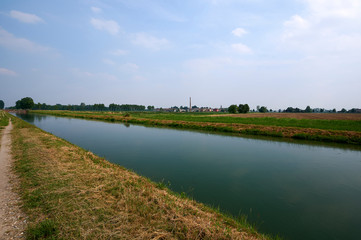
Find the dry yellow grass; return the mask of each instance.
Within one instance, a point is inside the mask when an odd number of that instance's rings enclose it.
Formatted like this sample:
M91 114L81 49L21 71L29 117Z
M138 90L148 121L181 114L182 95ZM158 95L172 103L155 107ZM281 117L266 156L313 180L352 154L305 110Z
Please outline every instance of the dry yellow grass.
M19 120L14 120L15 126L13 133L13 154L16 160L16 170L20 176L21 185L19 190L24 202L24 208L29 216L30 222L28 232L28 237L38 236L43 237L47 234L56 238L67 239L266 239L266 237L257 233L246 225L237 222L195 201L177 196L147 179L103 159L67 142Z

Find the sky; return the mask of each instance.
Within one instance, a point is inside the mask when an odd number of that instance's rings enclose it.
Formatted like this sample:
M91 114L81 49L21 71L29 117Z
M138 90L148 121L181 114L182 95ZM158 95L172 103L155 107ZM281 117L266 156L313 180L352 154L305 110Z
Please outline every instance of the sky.
M249 104L252 110L258 106L265 106L269 109L284 109L291 106L303 109L307 106L330 109L361 108L361 0L140 0L0 0L0 99L4 101L6 107L14 106L16 101L24 97L32 97L36 103L58 104L105 103L153 105L157 107L187 106L192 96L192 105L208 107L227 107L232 104Z

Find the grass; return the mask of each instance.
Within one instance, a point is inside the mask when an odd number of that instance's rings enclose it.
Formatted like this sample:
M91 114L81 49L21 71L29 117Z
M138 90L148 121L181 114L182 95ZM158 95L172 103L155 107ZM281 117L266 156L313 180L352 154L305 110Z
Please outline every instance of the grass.
M331 130L361 131L361 120L333 120L311 119L303 119L281 118L263 117L265 118L241 118L226 116L215 116L215 114L199 113L155 113L137 112L133 112L132 116L140 118L145 118L163 120L173 120L182 121L199 122L222 123L249 124L267 126L291 127L308 128Z
M9 118L8 114L1 110L0 111L0 129L1 129L8 125Z
M205 113L166 113L132 112L121 113L105 112L85 112L63 111L32 111L35 113L47 114L59 116L64 116L88 119L102 120L115 122L116 121L149 125L188 129L196 129L210 131L236 133L250 135L255 135L310 140L314 141L329 142L352 144L361 145L361 120L335 120L313 119L274 118L270 117L241 118Z
M1 146L1 142L3 129L8 125L9 121L9 117L7 113L6 113L2 110L0 110L0 148Z
M29 223L26 232L27 239L271 239L260 234L242 218L237 220L221 213L216 210L190 199L183 194L176 194L169 190L166 183L154 183L149 180L97 156L62 139L56 137L12 116L14 127L12 134L12 153L15 160L15 165L14 169L19 176L20 180L19 192L23 202L23 208L29 218Z

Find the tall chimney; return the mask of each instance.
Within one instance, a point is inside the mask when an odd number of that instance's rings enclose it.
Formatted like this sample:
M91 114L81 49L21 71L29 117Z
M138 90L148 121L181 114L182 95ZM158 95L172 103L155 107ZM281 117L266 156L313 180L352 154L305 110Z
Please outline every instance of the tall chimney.
M191 102L191 96L190 99L190 103L189 107L190 111L189 109L190 113L192 111Z

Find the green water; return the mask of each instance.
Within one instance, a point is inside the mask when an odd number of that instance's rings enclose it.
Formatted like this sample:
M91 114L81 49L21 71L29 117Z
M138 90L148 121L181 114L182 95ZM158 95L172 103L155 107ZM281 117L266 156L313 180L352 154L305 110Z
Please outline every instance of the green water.
M171 182L170 189L179 192L184 192L198 201L217 207L235 216L246 214L250 222L254 223L259 231L275 235L278 234L285 239L359 239L361 235L361 151L328 146L320 146L210 134L199 132L147 127L136 125L128 125L40 115L17 115L25 120L43 129L106 158L110 161L121 165L155 181Z

